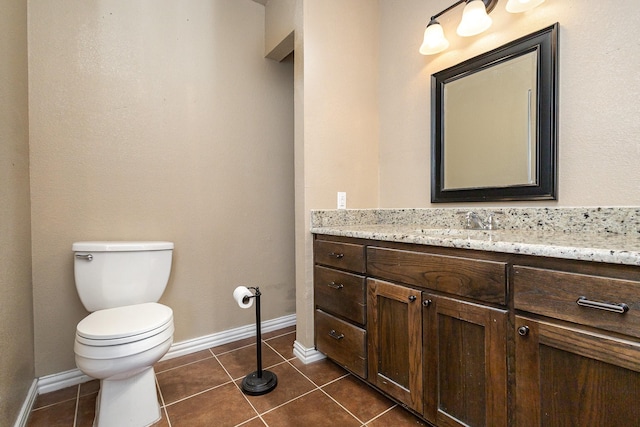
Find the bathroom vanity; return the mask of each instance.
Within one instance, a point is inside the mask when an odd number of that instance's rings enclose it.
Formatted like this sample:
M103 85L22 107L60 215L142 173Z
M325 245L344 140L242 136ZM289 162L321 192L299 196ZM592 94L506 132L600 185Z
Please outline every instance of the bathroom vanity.
M319 351L434 425L506 426L517 425L626 425L640 419L640 406L635 401L640 389L640 244L638 236L613 233L574 234L557 231L506 230L484 231L396 224L383 224L327 226L321 223L311 229L314 234L314 281L316 346Z

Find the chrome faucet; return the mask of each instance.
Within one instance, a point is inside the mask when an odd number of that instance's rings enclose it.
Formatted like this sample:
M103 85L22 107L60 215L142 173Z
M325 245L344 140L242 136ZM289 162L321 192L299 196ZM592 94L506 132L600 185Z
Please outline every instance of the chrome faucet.
M466 218L465 229L471 229L494 230L496 225L495 220L495 212L489 212L487 216L486 220L483 221L481 217L476 213L472 211L466 212Z

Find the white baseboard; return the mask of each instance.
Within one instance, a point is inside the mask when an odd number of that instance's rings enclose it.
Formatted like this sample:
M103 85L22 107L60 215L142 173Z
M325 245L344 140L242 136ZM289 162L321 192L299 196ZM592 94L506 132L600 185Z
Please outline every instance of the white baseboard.
M78 369L71 370L42 377L37 380L38 395L55 391L72 386L87 382L93 379L83 373Z
M167 360L231 342L246 338L254 337L256 332L255 324L244 326L197 338L176 343L173 344L167 353L161 360ZM86 382L94 379L84 374L78 369L68 371L41 377L37 381L37 394L43 394ZM287 327L296 325L296 315L292 314L278 318L261 322L261 332L269 332ZM29 407L30 412L33 401Z
M180 342L173 344L168 352L161 360L167 360L206 349L232 342L242 339L254 337L256 333L255 323L206 336ZM261 333L269 332L287 327L296 325L296 315L294 314L275 319L261 322Z
M26 426L32 409L38 394L38 380L34 379L28 391L28 393L22 406L18 416L15 422L14 427L24 427Z
M294 343L294 348L293 352L295 356L305 364L307 364L327 358L326 355L320 352L313 347L309 349L296 340Z

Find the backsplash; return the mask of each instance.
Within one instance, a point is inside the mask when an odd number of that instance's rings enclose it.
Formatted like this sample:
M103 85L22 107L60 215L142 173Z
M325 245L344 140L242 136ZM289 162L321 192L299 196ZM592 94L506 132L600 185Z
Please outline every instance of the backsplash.
M500 208L490 209L468 208L379 209L329 210L312 210L311 215L311 227L323 227L369 225L417 225L427 228L463 228L465 223L465 215L470 209L484 218L492 211L495 215L496 229L511 230L551 231L571 233L609 233L640 236L640 207L578 207L576 208Z

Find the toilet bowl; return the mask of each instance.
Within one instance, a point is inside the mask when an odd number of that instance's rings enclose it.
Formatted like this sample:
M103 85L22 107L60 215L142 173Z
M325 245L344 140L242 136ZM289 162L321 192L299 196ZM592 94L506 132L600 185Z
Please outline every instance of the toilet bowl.
M168 307L155 303L140 304L97 311L85 318L78 324L74 346L76 364L80 370L90 376L101 380L100 392L94 426L148 426L159 420L161 415L155 392L155 378L152 365L162 358L170 348L174 331L172 310Z
M165 355L172 344L174 331L173 312L169 307L156 302L164 290L169 274L166 262L171 262L171 257L157 252L172 250L173 244L165 242L111 242L87 242L74 244L76 283L85 307L91 306L95 311L77 324L74 346L76 364L81 371L90 376L100 380L100 390L96 403L94 427L144 427L159 421L161 417L160 408L157 398L153 365ZM126 256L128 252L138 252L133 256ZM102 296L104 292L110 293L108 297ZM131 304L121 305L124 301ZM160 267L163 271L157 274Z

